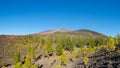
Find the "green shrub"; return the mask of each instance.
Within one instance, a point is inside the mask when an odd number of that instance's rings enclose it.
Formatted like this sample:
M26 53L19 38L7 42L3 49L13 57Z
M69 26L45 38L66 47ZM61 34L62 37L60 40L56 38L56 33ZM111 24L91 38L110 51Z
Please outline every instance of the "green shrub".
M115 49L115 44L114 46L115 42L114 39L111 37L109 37L107 44L108 48L107 46L107 49L110 50L114 51Z
M62 54L60 60L61 58L61 64L65 64L69 63L69 60L67 56L63 50L63 56Z
M24 67L25 68L30 68L31 64L31 56L29 55L27 55L25 60Z
M72 41L68 38L66 41L66 45L64 46L66 46L66 50L71 51L75 50L74 49L74 45Z
M21 61L21 57L20 52L18 49L17 51L13 51L11 54L13 58L13 63L15 64Z
M88 48L81 48L78 50L77 57L81 57L85 56L89 54Z
M53 51L52 46L52 42L49 40L47 40L45 45L45 49L47 52L48 53L52 53Z
M89 61L89 58L87 57L83 57L83 60L86 65Z
M22 68L22 62L19 62L15 64L14 68Z
M35 50L34 52L35 48L34 50L34 45L30 45L28 48L28 53L31 57L31 59L35 57Z
M120 34L118 32L115 36L115 44L120 44Z
M37 68L37 66L35 65L33 65L29 68Z
M56 68L64 68L60 65L56 66L54 67Z
M72 54L72 57L75 58L77 57L77 51L75 49Z
M46 48L47 52L52 52L53 50L51 46L52 45L46 45Z
M63 49L62 45L58 44L60 45L57 45L56 50L56 54L58 55L62 55L63 53Z
M77 53L77 57L82 57L87 56L95 52L96 51L96 47L92 47L94 48L90 47L88 48L80 48Z
M5 67L6 66L6 62L3 61L2 63L2 67Z

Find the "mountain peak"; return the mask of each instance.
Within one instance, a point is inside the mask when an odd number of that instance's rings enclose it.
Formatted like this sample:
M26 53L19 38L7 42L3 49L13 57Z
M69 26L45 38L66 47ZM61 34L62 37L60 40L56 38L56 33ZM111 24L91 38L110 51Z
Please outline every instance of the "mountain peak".
M37 34L44 35L56 33L65 33L63 32L73 34L75 35L78 35L86 37L93 36L95 37L100 36L107 37L107 36L103 34L92 30L86 29L72 30L67 29L63 28L57 30L49 29L47 30L39 33Z
M63 28L57 30L49 29L48 30L38 33L41 34L52 34L58 32L67 32L71 31L71 30Z
M64 28L62 28L57 31L61 32L70 32L71 30Z

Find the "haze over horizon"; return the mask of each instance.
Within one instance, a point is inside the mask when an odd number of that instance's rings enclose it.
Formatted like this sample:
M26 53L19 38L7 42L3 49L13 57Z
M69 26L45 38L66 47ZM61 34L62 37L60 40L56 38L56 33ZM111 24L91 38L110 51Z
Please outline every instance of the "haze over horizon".
M118 0L43 0L45 1L39 0L1 0L0 3L0 35L3 34L12 35L10 34L18 35L31 34L41 32L46 30L50 28L55 29L65 28L73 30L82 29L88 29L96 31L104 34L110 36L110 35L114 36L117 32L120 33L120 8L120 1Z

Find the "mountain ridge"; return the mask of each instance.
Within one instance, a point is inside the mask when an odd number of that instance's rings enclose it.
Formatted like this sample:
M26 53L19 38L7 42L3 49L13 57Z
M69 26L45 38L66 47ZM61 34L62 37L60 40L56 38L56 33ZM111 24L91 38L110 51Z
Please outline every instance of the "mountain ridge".
M37 35L49 35L47 34L51 35L49 34L62 33L67 33L79 35L84 36L99 36L100 35L104 37L106 37L108 36L102 33L98 32L88 29L83 29L73 30L65 29L61 28L63 29L53 30L48 30L37 33Z

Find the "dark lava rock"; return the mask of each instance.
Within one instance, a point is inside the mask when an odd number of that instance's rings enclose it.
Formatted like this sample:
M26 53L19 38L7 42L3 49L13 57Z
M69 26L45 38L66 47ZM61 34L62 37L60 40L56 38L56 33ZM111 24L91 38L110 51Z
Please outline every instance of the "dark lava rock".
M79 62L76 63L73 68L120 68L120 53L117 51L120 50L120 44L118 45L116 45L116 49L113 51L108 51L105 49L104 48L99 50L93 54L93 55L88 57L89 59L89 61L87 65L86 66L82 60L82 63L80 59Z

